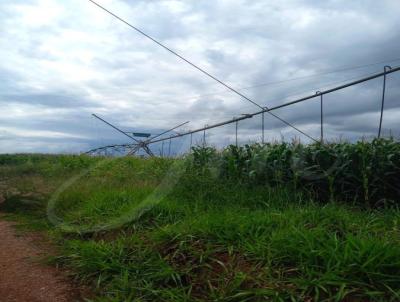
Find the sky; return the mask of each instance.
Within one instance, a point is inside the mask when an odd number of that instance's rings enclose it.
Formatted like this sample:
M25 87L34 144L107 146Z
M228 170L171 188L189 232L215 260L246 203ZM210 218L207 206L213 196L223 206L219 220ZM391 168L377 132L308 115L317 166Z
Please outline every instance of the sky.
M186 121L191 122L178 130L182 132L254 112L260 109L238 96L111 16L87 0L1 0L0 5L0 153L29 152L58 153L78 153L107 144L128 143L129 139L94 118L91 114L95 113L126 131L157 133ZM400 66L400 4L399 0L307 1L264 1L252 0L218 1L98 0L99 3L261 105L271 107L375 73L382 72L384 65ZM379 123L383 78L374 80L324 96L324 131L326 139L332 141L342 139L354 140L376 136ZM273 112L318 140L320 133L320 99L314 99ZM400 72L387 75L383 135L399 137L400 115ZM307 138L273 117L265 115L265 137L267 141L299 139L308 143ZM238 144L261 141L261 115L238 123ZM206 132L206 143L219 147L235 142L235 124ZM173 142L173 150L183 152L189 140L180 139ZM199 143L203 137L203 132L193 136L193 142ZM151 146L154 152L160 152L161 144Z

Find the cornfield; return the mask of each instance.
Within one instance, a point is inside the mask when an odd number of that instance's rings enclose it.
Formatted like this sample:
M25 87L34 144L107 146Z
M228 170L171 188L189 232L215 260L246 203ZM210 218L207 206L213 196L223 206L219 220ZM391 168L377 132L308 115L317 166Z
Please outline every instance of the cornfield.
M296 190L300 190L312 195L317 200L325 202L334 200L361 204L367 208L393 206L398 206L400 191L400 143L391 138L389 139L375 139L371 141L360 141L356 143L342 142L335 143L303 145L296 142L284 143L255 144L242 146L231 145L220 151L212 147L193 147L191 157L191 169L200 173L206 173L210 172L217 175L220 179L273 187L282 186L290 186Z

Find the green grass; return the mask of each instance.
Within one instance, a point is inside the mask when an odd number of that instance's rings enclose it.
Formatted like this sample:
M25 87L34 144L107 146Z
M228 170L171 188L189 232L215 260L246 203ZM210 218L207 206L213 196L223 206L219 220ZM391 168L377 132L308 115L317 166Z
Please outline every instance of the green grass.
M113 159L78 157L58 156L0 156L0 170L7 183L6 202L0 207L25 223L46 228L52 239L60 245L62 252L54 258L55 262L73 270L81 282L92 285L97 294L95 301L400 301L400 210L386 204L378 206L372 198L367 206L364 199L338 198L339 193L327 194L328 177L323 185L313 180L293 178L294 173L283 174L284 161L272 160L275 170L267 167L255 172L248 163L260 157L250 149L246 150L254 155L242 161L243 152L232 147L222 153L209 149L197 149L187 160L121 158ZM70 177L92 166L96 165L58 195L55 214L67 225L76 229L61 229L48 224L45 219L47 201L55 190ZM111 222L137 209L155 191L161 199L151 198L151 206L128 222L117 224L106 230L99 229L95 232L82 232ZM278 158L295 148L307 147L277 145L266 151L269 164L273 152ZM162 183L170 171L182 173L177 181ZM335 189L342 180L339 172L331 184ZM397 196L390 190L390 198L397 202ZM353 147L336 145L335 150ZM353 150L353 158L359 158L360 153ZM371 197L387 194L372 192ZM381 173L397 171L391 167ZM172 190L164 189L176 183ZM391 146L391 152L398 147Z
M65 253L60 259L78 271L81 277L86 280L96 279L95 284L110 298L119 301L224 301L262 301L266 299L303 301L309 299L317 301L341 301L347 296L356 301L397 301L399 297L400 244L397 224L400 217L398 212L366 213L340 205L331 204L323 207L315 205L298 205L287 208L247 209L241 206L211 206L208 210L203 206L180 207L173 201L157 205L136 223L109 237L105 234L89 238L73 240L66 244Z

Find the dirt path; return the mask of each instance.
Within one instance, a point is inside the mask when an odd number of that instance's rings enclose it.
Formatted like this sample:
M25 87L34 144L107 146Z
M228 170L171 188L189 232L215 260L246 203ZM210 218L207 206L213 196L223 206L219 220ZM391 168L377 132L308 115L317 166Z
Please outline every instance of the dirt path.
M65 275L54 267L48 266L39 262L41 258L45 255L44 251L37 245L38 238L33 235L28 235L18 236L13 226L12 222L6 221L2 218L0 213L0 302L63 302L82 301L80 298L80 291L74 287Z

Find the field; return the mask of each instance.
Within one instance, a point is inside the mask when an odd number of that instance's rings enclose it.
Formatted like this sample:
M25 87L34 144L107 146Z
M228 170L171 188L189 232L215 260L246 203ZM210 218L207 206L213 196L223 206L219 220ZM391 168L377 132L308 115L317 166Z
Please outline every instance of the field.
M72 270L77 281L93 286L96 296L95 301L400 301L400 189L400 144L392 139L382 139L369 142L302 145L295 143L283 143L237 147L231 146L221 151L208 147L195 147L189 155L179 158L112 158L62 155L0 155L1 188L4 201L0 206L0 210L17 220L28 229L45 232L61 249L51 262Z

